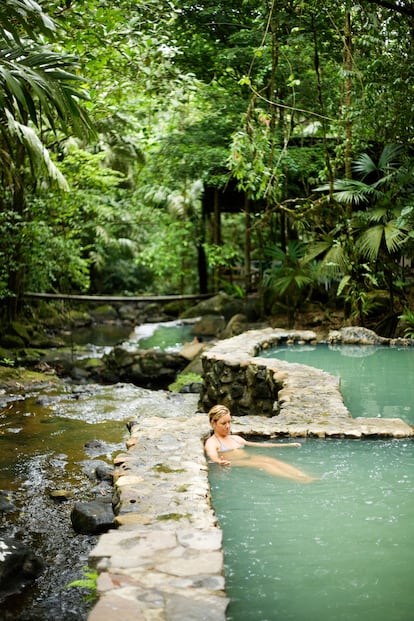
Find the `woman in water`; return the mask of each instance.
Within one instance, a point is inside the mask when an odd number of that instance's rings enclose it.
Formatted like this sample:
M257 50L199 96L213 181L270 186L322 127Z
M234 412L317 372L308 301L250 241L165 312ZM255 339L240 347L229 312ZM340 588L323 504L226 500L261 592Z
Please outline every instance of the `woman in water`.
M211 461L225 466L230 465L256 467L274 475L293 479L304 482L315 480L296 468L273 458L249 453L243 449L248 446L271 448L300 447L300 443L295 442L291 443L279 444L267 442L250 442L240 436L231 434L231 417L229 409L222 405L216 405L209 410L209 418L213 433L207 440L205 444L205 452Z

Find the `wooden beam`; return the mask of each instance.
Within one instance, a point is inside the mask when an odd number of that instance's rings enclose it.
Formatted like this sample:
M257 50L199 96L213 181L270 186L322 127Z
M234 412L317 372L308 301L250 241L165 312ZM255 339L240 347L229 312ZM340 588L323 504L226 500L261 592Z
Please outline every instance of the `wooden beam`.
M27 292L22 295L26 298L49 300L65 300L98 303L125 303L148 302L166 302L173 301L207 299L213 297L214 294L176 295L160 296L126 296L92 295L60 294Z

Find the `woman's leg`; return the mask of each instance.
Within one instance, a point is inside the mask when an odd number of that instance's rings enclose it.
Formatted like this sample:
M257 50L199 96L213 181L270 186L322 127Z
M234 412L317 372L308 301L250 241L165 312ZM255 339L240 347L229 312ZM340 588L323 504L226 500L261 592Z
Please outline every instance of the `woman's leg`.
M246 459L234 461L234 465L241 466L255 467L265 471L273 475L291 479L302 482L310 482L316 480L297 468L286 463L270 457L256 455L254 456L250 456Z

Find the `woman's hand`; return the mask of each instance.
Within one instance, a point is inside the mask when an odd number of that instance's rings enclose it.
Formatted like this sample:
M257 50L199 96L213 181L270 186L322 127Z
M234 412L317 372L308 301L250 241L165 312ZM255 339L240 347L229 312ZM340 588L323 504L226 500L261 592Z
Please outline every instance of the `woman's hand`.
M217 463L221 464L219 465L224 465L226 466L231 464L231 462L230 461L225 459L221 456L220 455L218 462Z

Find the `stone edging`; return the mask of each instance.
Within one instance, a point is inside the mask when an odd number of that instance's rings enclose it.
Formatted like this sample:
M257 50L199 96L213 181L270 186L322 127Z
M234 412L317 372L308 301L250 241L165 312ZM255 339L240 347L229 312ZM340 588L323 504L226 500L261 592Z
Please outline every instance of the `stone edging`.
M115 618L125 621L187 621L202 619L206 621L224 621L228 601L225 591L223 565L222 534L211 506L207 467L202 441L209 431L207 415L198 413L194 395L194 414L178 416L168 411L160 411L158 417L143 417L131 424L131 436L127 444L128 451L115 459L114 490L117 529L102 535L90 555L90 564L98 567L98 599L87 621L104 621ZM337 379L324 372L304 366L254 357L268 342L274 344L276 338L314 341L314 333L280 331L266 329L247 333L219 343L203 355L209 360L218 362L223 377L236 366L246 371L252 365L263 367L271 373L278 388L278 414L271 416L246 415L233 418L233 430L244 435L338 437L360 438L377 436L396 437L413 437L413 429L398 419L352 419L343 403Z
M208 433L209 425L205 414L177 417L163 411L160 416L140 419L132 427L127 453L118 455L115 461L115 505L117 529L102 535L90 556L90 564L96 566L99 572L98 587L100 598L88 617L89 621L106 621L113 618L138 621L183 621L201 619L208 621L224 621L228 600L224 590L222 534L211 506L207 465L204 455L202 437Z

